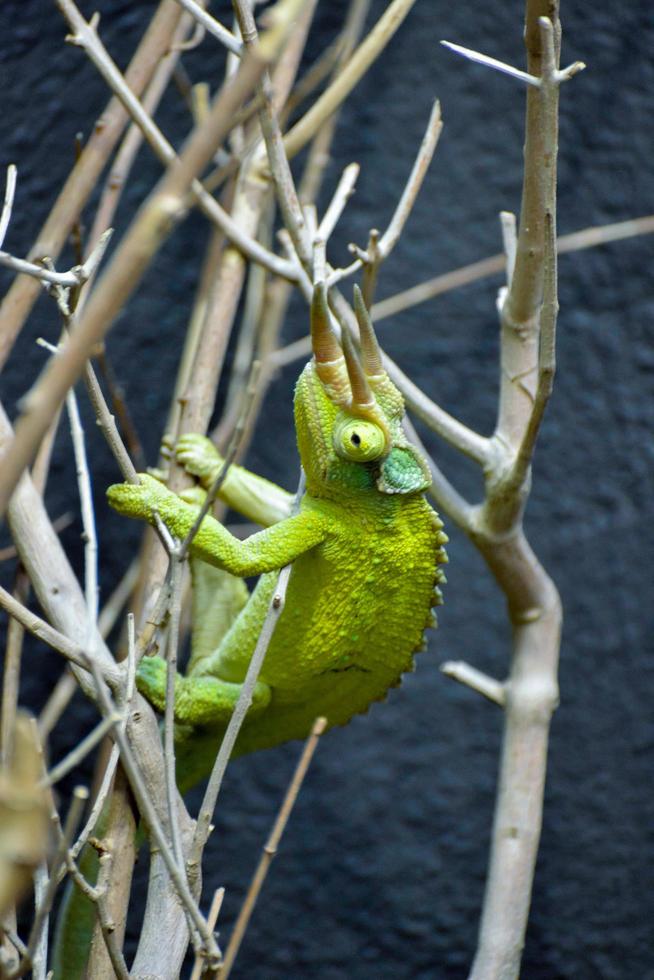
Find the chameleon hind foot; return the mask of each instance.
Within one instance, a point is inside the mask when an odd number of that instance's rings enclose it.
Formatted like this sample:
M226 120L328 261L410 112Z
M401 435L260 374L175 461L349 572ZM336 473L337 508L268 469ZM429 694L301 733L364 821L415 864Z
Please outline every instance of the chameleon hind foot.
M241 683L231 683L209 675L185 677L177 674L175 681L175 721L181 725L203 726L227 723L239 698L242 687ZM165 710L167 664L161 657L144 657L139 664L136 681L138 689L161 714ZM258 681L255 687L249 713L261 711L269 704L271 694L270 689L263 681Z

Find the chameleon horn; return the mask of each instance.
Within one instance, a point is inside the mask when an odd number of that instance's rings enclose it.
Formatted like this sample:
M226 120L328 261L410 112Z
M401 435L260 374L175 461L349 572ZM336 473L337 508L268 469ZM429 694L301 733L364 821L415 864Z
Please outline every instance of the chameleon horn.
M319 282L314 285L310 316L312 346L316 373L323 384L330 399L337 405L348 405L351 395L347 369L341 348L331 328L326 286L324 282Z
M354 307L359 329L360 343L364 369L368 376L375 379L381 379L387 374L383 366L380 347L368 312L360 288L355 284L354 289Z
M347 327L343 327L341 336L344 355L352 393L352 408L368 408L376 405L374 396L366 375L363 369Z

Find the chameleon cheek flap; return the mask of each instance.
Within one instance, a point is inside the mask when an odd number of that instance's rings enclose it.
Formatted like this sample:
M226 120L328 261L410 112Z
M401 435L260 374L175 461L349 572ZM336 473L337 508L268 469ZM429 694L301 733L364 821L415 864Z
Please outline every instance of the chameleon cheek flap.
M431 475L426 463L420 454L414 447L408 445L403 447L394 447L381 464L376 484L379 491L386 494L406 494L426 491L431 485Z

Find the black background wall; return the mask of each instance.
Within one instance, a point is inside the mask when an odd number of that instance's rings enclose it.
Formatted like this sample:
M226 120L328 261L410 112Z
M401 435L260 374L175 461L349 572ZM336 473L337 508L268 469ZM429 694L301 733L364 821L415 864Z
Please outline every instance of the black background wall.
M523 973L530 980L654 977L652 858L653 645L652 423L654 419L652 334L654 238L643 237L561 258L559 374L538 452L526 527L536 549L561 589L565 610L561 668L561 704L553 724L543 832ZM446 606L418 668L383 704L323 739L242 951L237 975L266 978L464 978L473 953L487 858L501 728L501 713L438 673L443 660L462 657L499 678L507 671L507 625L501 597L472 546L452 530ZM419 1L380 62L370 71L347 105L325 184L329 195L344 165L356 159L362 167L358 190L334 239L334 259L345 261L345 245L387 222L410 167L435 94L442 100L445 129L415 212L380 281L380 297L499 250L498 211L518 208L524 93L514 81L456 58L437 44L442 36L522 65L522 3L464 4ZM589 68L561 92L560 232L653 212L652 127L654 24L649 3L598 5L572 0L563 3L564 64L581 57ZM0 8L0 162L19 165L18 194L7 246L15 255L26 253L72 163L74 135L89 131L108 93L81 51L63 46L66 28L54 5L42 0L5 0ZM392 356L443 406L486 434L492 429L497 391L496 279L461 289L385 322L381 338ZM164 249L108 341L151 463L155 455L207 227L192 214ZM299 748L293 744L233 764L207 858L206 893L221 882L227 888L221 930L227 935ZM249 466L291 487L298 471L290 409L296 365L281 373L271 391ZM119 476L86 412L102 550L102 593L106 598L133 554L141 531L107 512L102 489ZM57 337L57 323L47 299L37 307L0 382L1 399L11 413L45 358L35 336ZM100 8L102 37L123 66L153 10L152 4L100 0L82 5L86 15ZM77 509L74 470L65 430L57 444L47 501L52 516ZM61 668L54 655L32 649L24 677L23 703L39 710ZM120 231L160 172L144 149L117 220ZM427 433L429 448L467 494L479 494L477 475ZM308 56L314 58L336 31L345 4L320 3ZM75 707L80 731L56 730L52 753L59 758L92 723L94 711L80 698ZM210 38L185 62L194 79L216 79L216 53ZM186 111L174 94L157 118L178 143L188 127ZM291 340L306 330L306 313L298 301L284 327ZM62 535L77 567L82 567L79 520ZM372 17L378 17L385 3L374 0Z

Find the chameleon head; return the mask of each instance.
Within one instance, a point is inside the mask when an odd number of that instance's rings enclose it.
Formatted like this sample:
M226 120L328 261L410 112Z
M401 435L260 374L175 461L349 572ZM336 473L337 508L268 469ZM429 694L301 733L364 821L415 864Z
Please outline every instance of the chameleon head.
M349 333L343 329L340 345L331 327L325 283L315 285L311 311L311 329L313 357L298 380L295 397L296 428L300 453L310 494L335 498L354 491L399 494L422 492L429 487L431 480L427 465L417 449L408 443L402 429L404 410L403 398L384 370L379 345L360 291L355 287L354 306L359 328L360 356Z

